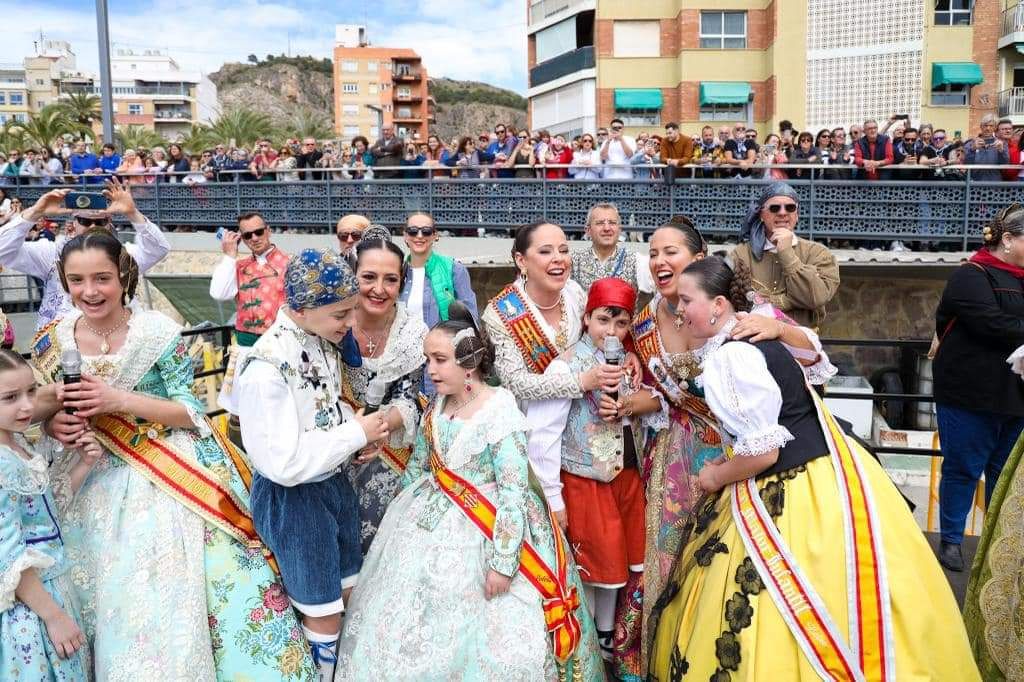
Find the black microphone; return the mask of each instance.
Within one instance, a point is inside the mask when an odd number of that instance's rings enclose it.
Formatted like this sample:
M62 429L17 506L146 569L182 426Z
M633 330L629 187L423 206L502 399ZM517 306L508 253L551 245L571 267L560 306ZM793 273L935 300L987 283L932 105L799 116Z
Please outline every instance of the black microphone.
M81 383L81 355L77 349L67 349L62 352L61 357L61 367L63 375L63 382L65 385ZM76 409L69 407L65 407L66 414L74 414Z
M604 355L606 364L617 366L621 366L624 360L625 352L621 341L615 335L607 335L604 341ZM613 400L617 400L619 393L617 391L607 393Z
M378 376L376 376L368 382L366 396L366 402L364 410L364 414L369 415L378 412L387 392L387 382Z

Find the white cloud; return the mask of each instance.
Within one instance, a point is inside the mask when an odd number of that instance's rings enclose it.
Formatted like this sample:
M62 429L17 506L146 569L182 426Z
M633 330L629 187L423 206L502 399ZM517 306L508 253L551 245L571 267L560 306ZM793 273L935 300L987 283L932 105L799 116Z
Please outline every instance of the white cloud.
M291 49L291 54L310 54L316 57L331 57L335 23L367 23L371 43L382 46L411 48L421 55L430 75L477 80L524 91L526 87L526 6L521 0L433 0L385 2L378 5L383 11L366 10L362 2L305 3L296 7L284 1L242 0L212 3L202 0L155 0L133 4L114 0L110 9L110 29L113 48L164 48L183 68L211 73L228 61L244 61L250 52L263 59L267 53L279 54ZM91 1L70 6L17 4L5 9L5 39L0 45L0 63L19 63L24 56L31 54L41 26L46 38L68 40L77 54L80 69L97 70L96 23Z

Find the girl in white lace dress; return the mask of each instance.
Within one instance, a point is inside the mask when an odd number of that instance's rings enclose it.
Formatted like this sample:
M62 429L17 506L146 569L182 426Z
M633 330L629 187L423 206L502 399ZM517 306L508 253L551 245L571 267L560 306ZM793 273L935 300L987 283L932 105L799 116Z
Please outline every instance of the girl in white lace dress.
M557 680L561 671L569 679L604 680L604 672L592 623L588 622L575 567L563 537L553 525L541 493L529 481L525 419L508 390L488 387L482 380L492 361L492 350L473 325L464 305L452 304L450 321L439 324L423 343L430 374L439 396L426 415L403 480L404 489L388 507L348 606L340 648L337 680ZM533 579L545 569L558 577L554 598L547 604L554 610L565 608L565 620L547 619L543 595Z

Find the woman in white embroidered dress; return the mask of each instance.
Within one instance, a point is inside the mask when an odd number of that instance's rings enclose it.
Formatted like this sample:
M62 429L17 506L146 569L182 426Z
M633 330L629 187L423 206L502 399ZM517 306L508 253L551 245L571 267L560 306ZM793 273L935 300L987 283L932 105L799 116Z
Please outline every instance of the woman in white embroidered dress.
M547 631L541 595L519 570L522 543L529 542L549 567L556 567L555 542L565 542L554 530L541 494L530 486L526 452L526 422L511 392L485 385L494 350L474 326L470 312L458 301L451 306L451 318L435 327L424 342L428 370L438 394L417 436L414 452L402 481L404 487L385 515L348 606L340 649L337 680L457 680L559 680L559 669ZM493 542L443 490L438 465L462 480L494 505ZM593 628L582 603L576 608L582 632L564 679L605 680ZM581 590L575 568L563 543L569 590Z
M378 456L365 462L365 456L346 465L347 472L359 498L362 548L365 556L388 506L399 490L401 477L410 454L420 415L418 399L422 386L424 358L422 348L427 329L421 317L409 315L399 298L403 283L403 253L391 240L386 228L370 226L364 233L356 248L356 274L361 299L354 311L354 324L350 333L358 345L359 358L346 356L342 396L356 411L367 404L367 388L373 378L384 380L387 388L379 407L386 415L390 437L386 447L371 446Z
M248 491L234 460L212 433L201 406L192 393L193 368L177 324L158 312L127 308L138 282L138 268L124 247L106 231L77 236L64 247L58 273L77 310L42 330L34 345L36 366L49 381L59 383L62 351L78 350L82 360L82 378L79 384L52 384L41 390L50 433L73 444L89 422L107 450L75 494L68 485L75 457L64 455L54 465L54 491L65 518L64 531L72 581L82 601L83 626L93 647L96 677L103 680L202 680L269 679L312 680L313 670L309 652L289 602L253 531L243 542L232 530L252 523L248 511ZM146 460L162 473L177 469L194 469L226 491L217 499L236 506L228 522L192 503L205 490L176 491L174 478L162 479L135 459L148 445L174 454ZM103 429L120 422L126 431L102 440Z

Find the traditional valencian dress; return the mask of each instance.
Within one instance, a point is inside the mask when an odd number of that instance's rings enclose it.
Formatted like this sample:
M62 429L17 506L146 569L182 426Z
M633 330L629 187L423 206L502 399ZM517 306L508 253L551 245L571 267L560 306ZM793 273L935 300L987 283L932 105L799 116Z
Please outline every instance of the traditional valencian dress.
M35 569L45 589L59 607L81 626L82 620L76 595L68 580L69 564L65 557L64 544L60 526L56 517L57 509L50 490L48 469L49 463L42 455L33 451L19 434L16 442L33 457L28 461L9 447L0 445L0 680L53 680L57 682L84 682L92 678L87 646L68 659L60 659L41 618L15 596L23 571L29 568Z
M800 368L780 342L728 342L731 323L697 352L703 368L701 382L714 417L720 421L730 457L755 456L779 449L778 462L758 476L731 485L703 499L684 531L686 540L653 615L656 630L650 664L650 676L662 682L685 680L805 680L828 679L904 680L979 680L953 596L932 552L899 493L879 464L854 442L847 439L820 400L808 388Z
M115 354L83 358L83 370L122 390L131 390L182 403L193 418L194 429L167 428L118 413L94 417L90 423L108 454L96 464L76 496L67 491L67 471L74 457L65 456L55 464L55 493L65 515L64 532L73 583L82 600L84 629L93 647L98 680L312 680L314 673L309 651L288 599L255 532L248 508L250 472L243 455L212 429L192 391L193 368L177 324L158 312L137 310L132 313L124 346ZM41 330L33 345L36 366L49 381L60 380L60 351L77 347L73 331L81 313L77 311Z
M345 468L359 499L363 554L367 553L383 516L400 488L401 479L410 456L421 411L419 402L425 359L423 352L423 342L428 331L422 319L408 314L404 304L396 302L396 314L387 337L383 353L378 357L362 359L360 367L346 366L342 376L342 399L356 411L365 406L367 388L371 379L378 376L387 382L388 389L380 408L381 413L387 413L392 406L402 415L403 425L401 429L393 430L388 443L382 448L379 456L363 464L350 461Z
M556 530L538 487L529 483L525 420L512 394L499 387L468 421L443 415L441 401L429 408L403 479L404 489L391 504L377 534L348 607L340 649L337 680L558 680L561 674L570 680L604 680L604 670L592 624L580 599L580 584L565 538ZM485 600L485 578L489 569L514 576L508 593Z
M639 466L646 493L646 550L643 576L631 576L631 582L620 592L615 641L615 666L621 679L643 680L651 632L647 626L654 603L663 589L685 538L685 525L700 496L697 475L703 466L723 454L723 443L719 425L708 406L698 380L701 370L697 355L691 351L671 353L666 350L657 323L657 309L664 297L656 295L634 319L631 334L644 371L644 383L656 388L662 402L662 412L644 418L652 433ZM799 359L809 382L813 384L822 384L836 372L812 331L803 329L816 350L812 352L786 346L786 350ZM769 306L759 305L751 312L782 319L781 315Z

